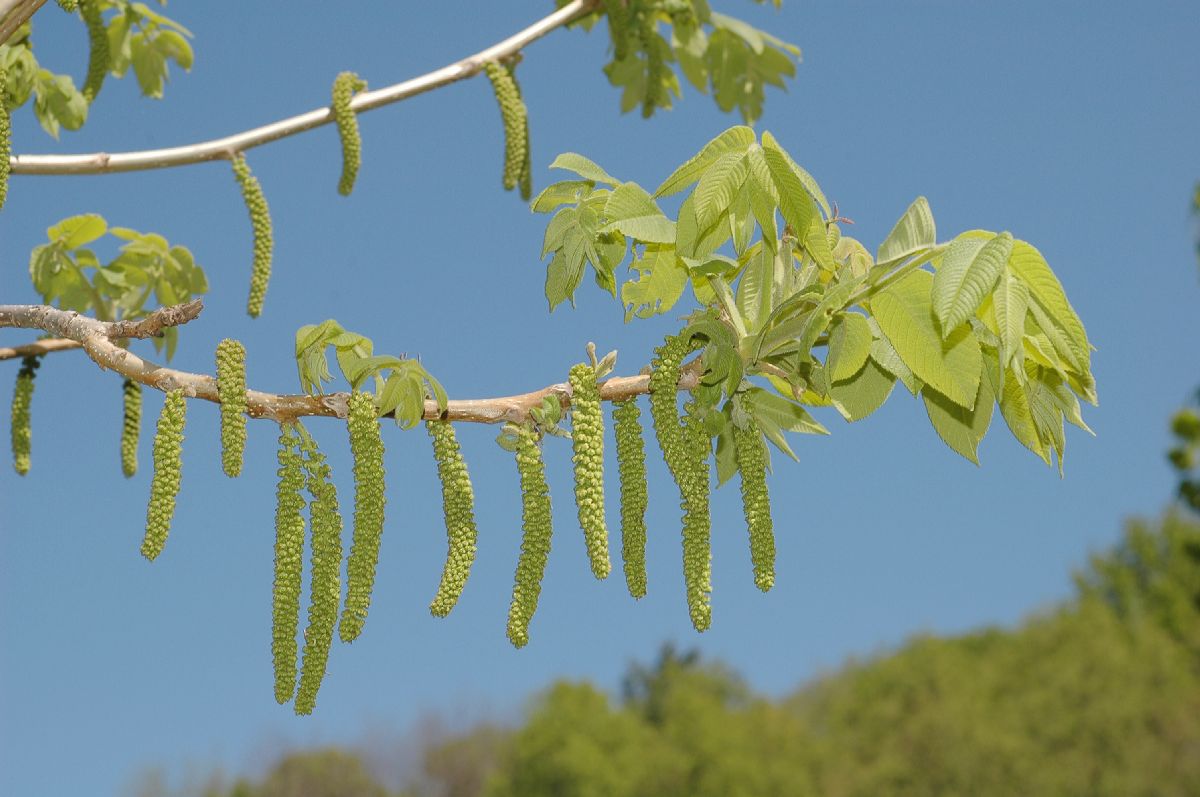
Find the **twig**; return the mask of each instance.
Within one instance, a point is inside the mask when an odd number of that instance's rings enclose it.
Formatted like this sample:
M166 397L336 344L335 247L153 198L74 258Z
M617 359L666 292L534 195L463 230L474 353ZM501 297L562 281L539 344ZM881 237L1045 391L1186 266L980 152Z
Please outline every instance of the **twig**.
M0 347L0 361L28 356L39 356L59 351L71 350L81 348L81 344L76 341L66 338L53 338L36 341L32 343L11 347Z
M200 300L188 304L162 308L137 325L126 322L105 322L45 305L0 305L0 327L39 329L77 342L98 366L163 392L181 388L186 396L219 403L216 381L212 376L177 370L155 364L114 343L113 338L151 336L164 327L186 323L200 314ZM568 383L557 383L525 394L479 399L451 400L443 413L433 399L425 401L424 418L460 422L491 423L520 422L548 396L555 396L565 409L570 406L571 390ZM346 417L348 394L344 392L318 395L277 394L248 390L246 415L280 421L303 416ZM611 378L600 384L600 398L607 401L619 401L649 392L649 374ZM691 390L698 386L701 373L698 358L685 367L678 384L680 390Z
M102 174L172 167L228 158L231 152L240 152L334 122L332 108L323 107L312 111L222 138L178 147L120 153L102 153L63 155L15 155L11 157L11 172L18 174ZM380 89L356 94L349 105L354 112L366 112L471 77L480 72L486 62L509 58L537 39L593 11L600 0L572 0L574 1L510 37L475 54L421 76Z
M0 44L7 43L10 38L47 0L0 0Z

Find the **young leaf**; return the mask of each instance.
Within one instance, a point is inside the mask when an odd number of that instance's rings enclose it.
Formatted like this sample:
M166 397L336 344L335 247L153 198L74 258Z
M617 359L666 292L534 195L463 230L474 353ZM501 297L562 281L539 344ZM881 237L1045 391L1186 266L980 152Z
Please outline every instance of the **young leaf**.
M676 255L674 246L658 245L647 245L645 255L631 262L630 269L640 273L639 279L625 282L620 289L626 323L633 317L648 318L671 309L682 294L688 282L688 270Z
M717 218L728 209L748 173L745 154L734 152L722 156L706 169L700 179L693 195L693 199L697 222L700 229L704 229L716 222Z
M1027 287L1006 269L1001 274L995 290L992 295L996 328L1001 344L1001 367L1006 368L1010 366L1017 368L1023 367L1023 341L1029 296Z
M849 379L862 368L869 355L873 338L866 318L856 313L848 313L837 315L831 326L826 367L830 380L834 382Z
M933 278L928 272L917 270L871 298L871 310L887 340L914 374L955 403L968 408L972 406L977 392L982 362L979 344L968 324L961 324L944 340L935 324L930 303L930 291Z
M932 293L933 308L945 337L975 314L983 300L993 289L1009 258L1013 243L1011 234L1004 232L981 244L978 239L961 237L953 242L943 257L941 265L933 278Z
M868 358L858 372L846 379L832 382L829 386L830 401L849 423L860 420L871 414L884 404L890 395L896 383L896 378L873 360Z
M878 250L877 262L897 261L936 245L936 226L929 206L925 197L919 196L909 207L893 228Z
M603 169L588 158L573 152L559 154L548 168L573 171L588 181L603 183L615 186L619 185L620 181L612 177Z
M654 197L663 197L679 192L698 180L706 169L721 156L733 152L745 152L756 140L756 135L751 128L744 126L736 126L728 129L710 141L694 156L675 170L655 191Z
M1071 344L1070 350L1079 362L1083 374L1090 369L1090 347L1084 327L1067 299L1060 283L1039 251L1025 241L1015 240L1009 260L1009 269L1028 286L1031 296L1038 305L1060 326Z
M921 393L930 422L941 439L953 450L978 466L977 446L986 433L992 417L995 397L992 391L990 379L984 378L980 380L973 408L967 409L952 402L927 385Z
M608 198L604 212L608 222L602 229L606 231L615 229L628 236L644 242L661 243L674 243L676 236L676 224L665 217L648 193L635 183L627 182L617 187Z

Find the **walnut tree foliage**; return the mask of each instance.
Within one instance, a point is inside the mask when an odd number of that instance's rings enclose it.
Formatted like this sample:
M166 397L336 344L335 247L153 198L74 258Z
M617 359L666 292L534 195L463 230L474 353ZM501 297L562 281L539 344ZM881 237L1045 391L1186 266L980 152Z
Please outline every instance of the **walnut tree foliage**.
M769 445L795 458L787 434L826 434L811 408L830 407L850 422L865 419L888 399L897 384L922 401L938 437L972 463L997 409L1012 434L1046 463L1063 467L1066 422L1086 430L1079 401L1096 402L1087 335L1055 274L1035 247L1007 231L969 230L939 241L930 205L919 196L874 250L848 235L817 182L770 133L739 124L719 134L652 189L615 177L580 153L562 153L549 165L570 175L540 190L530 206L548 218L541 253L548 257L544 289L550 310L575 299L586 274L624 307L627 322L668 312L684 317L679 328L657 347L647 383L616 375L617 352L563 367L564 382L540 392L540 403L483 416L454 415L459 408L418 357L377 353L372 339L331 319L298 327L294 347L301 396L253 393L246 379L247 346L228 340L217 351L217 378L145 369L121 375L169 393L154 442L155 471L143 551L152 560L164 550L180 482L185 403L214 382L210 399L222 404L223 471L237 477L246 435L244 416L277 421L279 441L272 636L276 698L312 712L334 634L349 643L364 632L379 560L388 496L383 463L386 418L403 432L426 422L443 487L448 559L430 612L447 616L467 584L477 532L469 467L449 424L465 420L505 423L496 441L514 454L522 492L522 540L508 616L507 636L518 647L529 643L554 530L549 481L574 478L577 517L595 578L611 573L604 479L619 482L622 573L634 598L667 582L645 573L646 502L676 498L648 495L646 449L637 402L647 392L657 451L679 490L682 571L688 611L698 632L713 619L710 540L712 491L739 473L750 559L747 575L764 592L774 585L775 538L768 491ZM574 23L587 29L605 20L613 57L603 71L621 92L620 107L650 116L681 95L681 78L750 124L761 115L766 88L793 74L800 50L696 0L612 0L575 4ZM85 213L53 224L29 261L33 285L46 304L109 323L150 318L155 308L183 303L208 292L206 274L183 247ZM84 0L65 7L84 21L93 52L83 90L36 64L28 26L0 49L6 111L29 101L47 133L79 128L105 74L120 76L132 68L144 95L161 97L169 59L187 70L193 57L186 29L140 3ZM491 82L504 123L503 187L532 197L529 115L516 76L520 52L471 66ZM267 200L242 151L223 149L209 156L230 161L254 230L249 315L264 313L274 236ZM334 414L346 419L354 476L353 513L344 524L329 468L298 416ZM350 195L363 148L355 114L366 80L344 71L335 79L329 112L343 146L340 194ZM33 364L18 376L12 437L18 470L28 469ZM616 398L617 470L605 461L603 401ZM543 450L571 438L573 473L546 473ZM140 398L128 394L121 463L130 472L131 419L140 415ZM309 629L299 632L305 544L310 552ZM170 325L153 343L170 358L184 335ZM108 233L125 243L104 263L93 245Z

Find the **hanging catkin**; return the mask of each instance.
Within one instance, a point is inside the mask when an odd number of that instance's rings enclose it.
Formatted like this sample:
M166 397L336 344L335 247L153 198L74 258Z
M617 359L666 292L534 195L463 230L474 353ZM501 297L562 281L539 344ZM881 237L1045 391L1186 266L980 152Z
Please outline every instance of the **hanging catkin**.
M378 559L384 520L385 492L383 457L384 449L372 394L356 391L351 394L348 404L347 424L354 463L353 470L355 487L354 524L351 549L347 564L348 588L345 605L339 625L339 634L342 641L351 642L360 634L368 612Z
M295 422L281 423L279 439L275 523L274 577L272 600L272 650L275 698L281 705L291 700L296 691L297 647L305 520L303 516L304 500L301 491L304 487L303 460L299 450L300 439Z
M153 446L153 474L147 511L147 520L145 534L141 548L142 555L152 561L161 553L167 540L181 482L181 455L184 429L186 418L186 401L182 389L175 389L167 392L158 421Z
M646 563L646 536L645 515L648 503L644 442L639 409L636 398L614 403L613 414L620 485L622 550L625 578L630 595L635 598L645 597L647 588Z
M0 209L3 209L6 200L11 166L10 162L11 150L11 127L10 110L7 103L7 71L0 67Z
M34 390L36 372L40 364L40 358L35 356L25 356L17 374L11 406L11 446L13 457L14 468L19 475L26 475L30 469L31 441L31 402Z
M218 345L215 353L218 396L220 401L222 457L223 473L232 478L241 474L246 438L246 407L245 348L240 342L232 339L224 339Z
M259 181L252 174L243 154L238 153L231 158L234 175L240 187L253 229L253 260L251 282L247 306L249 316L258 317L261 313L271 273L273 245L272 225L268 206Z
M302 443L307 489L310 495L311 549L311 595L299 683L295 701L295 713L311 715L321 683L325 675L341 594L340 570L342 558L341 534L343 525L330 467L310 436L305 435Z
M361 139L356 113L349 107L353 94L366 89L368 83L353 72L341 72L335 79L332 89L332 109L340 139L342 155L342 171L339 179L338 192L347 197L352 191L361 163Z
M109 42L105 25L101 13L102 9L98 0L83 0L79 5L81 15L87 29L89 41L89 57L88 66L81 93L89 104L95 99L101 89L109 69L110 59Z
M523 537L515 575L513 592L508 619L507 634L509 640L518 649L529 642L529 626L537 607L551 543L552 531L551 501L545 475L545 468L536 432L528 426L521 426L517 433L516 459L522 496Z
M140 435L142 403L142 389L140 384L129 379L125 379L123 385L123 414L122 433L120 443L120 453L122 472L125 477L130 478L136 474L138 463L137 455Z
M511 190L521 182L523 169L527 157L526 110L513 74L510 70L495 62L486 62L483 68L492 85L501 113L505 136L505 155L503 175L503 187L507 190Z
M776 550L766 481L767 453L757 421L748 413L745 428L733 424L733 436L736 459L741 476L741 489L744 513L747 524L755 583L764 593L774 585L774 567Z
M592 572L597 579L605 579L611 571L604 504L603 463L604 432L600 397L594 368L589 363L578 363L569 370L569 381L572 391L571 403L573 458L576 502L580 526L583 531Z
M444 421L426 421L426 427L431 439L441 487L448 547L443 572L436 595L430 605L430 611L434 616L444 617L453 609L462 593L476 555L477 530L474 512L474 496L468 471L452 423Z

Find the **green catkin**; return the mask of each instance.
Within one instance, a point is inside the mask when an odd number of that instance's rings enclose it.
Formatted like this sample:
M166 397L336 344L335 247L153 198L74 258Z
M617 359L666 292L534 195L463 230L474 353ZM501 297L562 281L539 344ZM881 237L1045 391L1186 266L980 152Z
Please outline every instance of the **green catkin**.
M139 383L126 379L123 384L123 421L120 445L120 453L122 472L127 479L136 475L138 464L137 455L141 424L142 398L142 389Z
M520 648L529 642L529 625L538 605L543 577L551 546L552 528L551 503L540 446L533 428L522 426L518 432L516 454L522 497L523 538L514 580L513 594L508 618L507 637L515 647Z
M181 482L181 458L183 435L186 418L186 400L182 389L174 389L167 393L158 421L153 444L153 474L150 491L145 534L141 547L141 554L152 561L162 552L168 535Z
M245 445L247 436L245 411L247 407L245 369L245 350L243 344L233 339L224 339L218 344L215 355L216 363L217 387L221 410L222 467L225 474L231 478L239 476L242 470Z
M62 10L71 13L75 12L79 6L79 0L57 0L57 3Z
M628 56L630 35L629 20L629 11L625 0L604 0L603 4L608 21L610 35L614 49L614 61L622 61Z
M295 713L311 714L315 705L316 697L326 672L341 593L340 570L342 558L341 534L343 525L330 467L312 439L306 436L301 446L304 456L307 489L310 495L311 544L311 595L299 683L295 701Z
M368 612L380 547L384 518L385 494L383 459L384 449L372 394L355 391L349 399L347 423L354 464L353 468L355 488L354 523L351 550L347 562L348 592L339 627L340 639L350 643L360 634Z
M253 317L260 316L271 272L273 245L272 225L268 206L259 181L252 174L244 156L239 152L231 158L234 175L240 187L253 229L253 261L251 282L247 307L248 314Z
M605 579L611 570L608 546L608 533L605 520L603 474L604 432L600 397L594 368L588 362L573 365L569 372L569 381L572 391L571 401L573 457L576 502L579 522L584 535L592 572L597 579Z
M683 435L690 474L688 494L683 503L685 512L683 522L683 566L690 617L695 629L703 633L711 625L711 522L709 504L710 471L709 467L710 439L697 412L698 404L690 400L685 406Z
M332 89L332 109L339 135L342 153L342 170L338 185L338 193L347 197L352 191L361 163L361 140L356 113L350 109L350 102L353 94L366 89L368 83L353 72L341 72L335 79Z
M272 601L272 650L275 698L281 705L291 700L296 690L297 646L305 523L303 513L305 503L300 491L304 488L303 459L299 451L300 437L294 422L280 425L277 473L279 477L276 491L274 579Z
M532 195L531 146L529 132L528 115L519 84L515 79L515 61L507 67L517 89L518 98L520 98L524 119L524 151L521 169L518 179L518 186L519 194L524 201L529 201Z
M646 57L646 84L642 112L644 118L652 117L656 107L668 105L667 89L664 83L667 67L660 45L660 39L657 29L657 21L654 17L653 12L649 11L640 34L641 45Z
M477 528L474 513L474 495L469 475L452 423L443 421L426 421L426 428L431 439L441 487L448 545L447 556L437 592L430 606L431 614L440 617L447 616L460 598L475 558L477 545Z
M0 67L0 210L4 205L6 200L10 170L11 140L11 125L10 112L7 102L7 71Z
M89 40L89 59L87 71L81 92L89 104L93 101L100 91L109 69L110 57L109 44L106 27L102 17L100 4L95 0L83 0L79 5L80 12L87 29Z
M745 429L733 424L733 438L736 459L741 476L741 490L744 512L747 524L755 584L764 593L773 587L775 575L774 570L776 549L766 480L767 462L767 453L758 423L750 415Z
M34 389L34 383L37 369L40 365L40 358L35 356L25 356L16 378L11 408L11 444L14 468L19 475L26 475L30 468L31 440L31 402Z
M621 512L622 555L627 586L631 596L637 599L645 596L647 587L646 564L646 534L645 517L648 501L644 444L639 408L635 398L615 403L613 413L620 484Z
M711 534L708 501L709 475L707 461L709 439L696 412L696 405L689 401L687 417L681 421L678 410L677 389L683 359L692 349L692 340L682 335L670 336L656 349L649 386L651 411L657 439L668 467L680 490L681 504L684 513L682 534L685 584L690 615L695 628L701 632L709 626L711 615L708 596L711 591L710 538Z
M503 175L503 186L505 190L511 190L521 182L523 169L527 156L528 143L527 134L527 114L513 72L496 62L486 62L483 67L485 73L491 82L501 113L505 135L505 157Z

